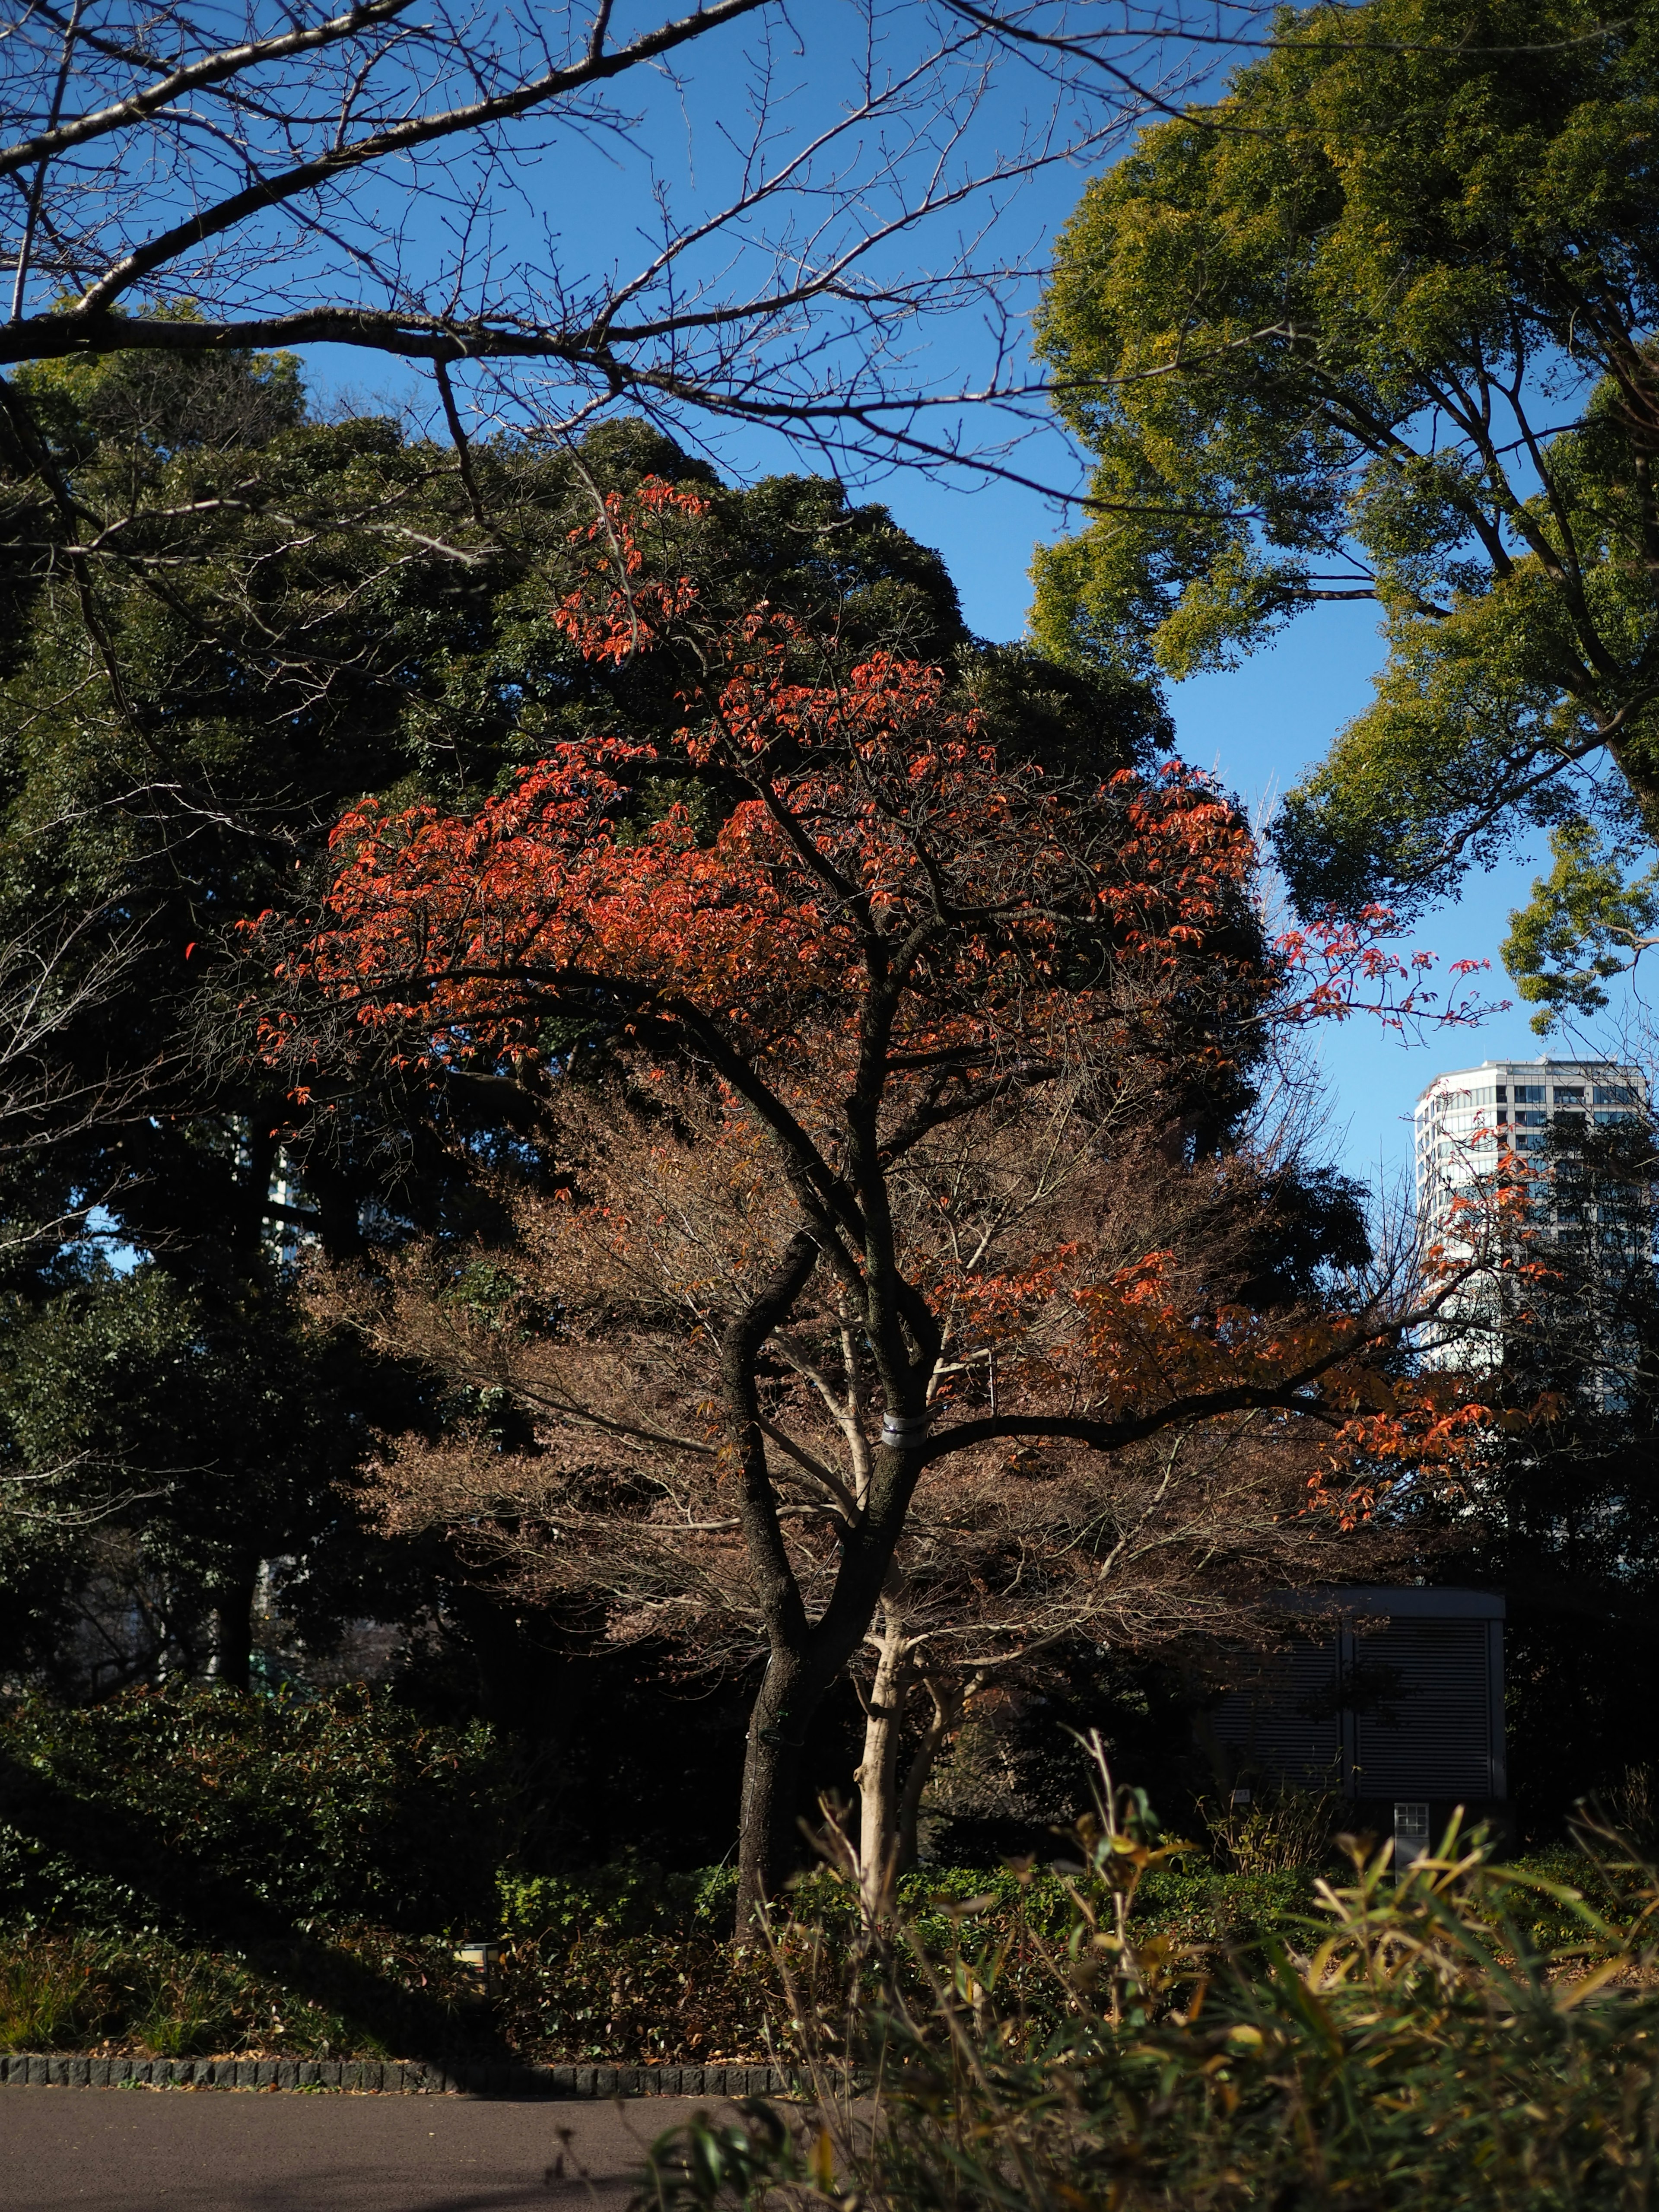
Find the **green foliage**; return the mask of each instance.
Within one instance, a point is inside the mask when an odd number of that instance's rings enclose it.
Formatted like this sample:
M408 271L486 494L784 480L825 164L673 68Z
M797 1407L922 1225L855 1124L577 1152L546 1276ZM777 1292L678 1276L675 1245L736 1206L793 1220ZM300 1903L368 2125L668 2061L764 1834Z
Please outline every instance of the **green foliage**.
M1231 1969L1158 1935L1126 1936L1080 1882L1066 1938L1046 1950L1057 2002L1034 2011L1001 1931L964 1923L954 1959L932 1976L932 2002L920 2008L903 1993L902 1953L890 1958L887 2002L869 2011L858 2059L874 2098L836 2063L839 2021L819 2025L817 2110L793 2129L772 2112L746 2115L738 2139L711 2139L702 2121L653 2145L636 2201L667 2209L854 2203L880 2212L1020 2206L1022 2212L1202 2212L1260 2204L1386 2212L1406 2208L1630 2208L1650 2200L1659 2104L1659 2002L1651 1974L1659 1882L1612 1840L1557 1878L1492 1863L1452 1830L1437 1856L1396 1879L1386 1853L1355 1856L1349 1878L1321 1884L1315 1909ZM1098 1891L1135 1888L1147 1853L1121 1824L1093 1832L1090 1861Z
M684 2063L805 2055L797 2023L801 1996L833 2010L853 1978L872 2002L885 1986L880 1960L865 1955L857 1896L828 1870L803 1876L779 1904L771 1944L730 1941L735 1875L729 1867L678 1872L636 1857L572 1875L499 1874L495 1913L477 1883L446 1777L398 1754L402 1787L385 1784L386 1728L368 1740L351 1716L310 1708L307 1746L279 1703L280 1737L253 1735L246 1755L222 1760L222 1740L198 1725L187 1758L149 1721L146 1750L123 1789L84 1799L125 1850L134 1808L156 1807L146 1833L161 1880L124 1881L119 1850L100 1862L83 1827L53 1854L21 1826L0 1830L8 1931L0 1936L0 2048L83 2048L102 2040L157 2051L282 2050L305 2057L407 2055L434 2024L418 2007L430 1998L456 2039L488 2033L527 2060ZM1042 1869L931 1868L903 1879L899 1907L920 1960L948 1965L967 1923L1002 1947L1004 1985L1053 2026L1061 2014L1044 1953L1067 1940L1079 1878ZM1189 1860L1146 1875L1135 1900L1136 1924L1148 1938L1244 1954L1295 1924L1309 1908L1308 1876L1225 1875ZM426 1926L503 1936L495 1999L486 2014L468 2014L465 1980L445 1936L363 1927L354 1917L359 1899L386 1910L394 1885L416 1906L407 1867L430 1838ZM192 1880L223 1922L227 1895L258 1895L307 1922L307 1941L247 1923L209 1936L201 1915L166 1892L181 1830L191 1841ZM61 1782L84 1785L94 1753L83 1735L70 1756L37 1715L35 1733L11 1741L20 1764L32 1741ZM106 1755L128 1757L132 1729L155 1700L131 1699L127 1727L97 1737ZM909 2001L926 2002L930 1970L911 1960L903 1972ZM295 1801L300 1782L331 1808L312 1826ZM279 1771L268 1786L248 1776L261 1746ZM308 1860L313 1849L333 1854L326 1880ZM235 1702L205 1695L194 1702L210 1713Z
M732 1880L724 1869L680 1875L627 1860L580 1876L502 1879L513 1930L500 1966L500 2014L515 2051L554 2063L600 2057L634 2064L777 2056L803 2063L811 2054L808 2022L880 2004L890 1979L910 2008L928 2003L932 1977L951 1972L968 1925L999 1960L1000 1986L1027 2021L1057 2029L1068 2006L1049 1963L1076 1921L1079 1893L1101 1908L1108 1892L1097 1874L1025 1868L927 1868L902 1878L896 1905L908 1948L890 1961L867 1947L856 1893L828 1869L800 1876L776 1906L769 1942L731 1943ZM1177 1952L1254 1956L1305 1917L1312 1895L1308 1873L1224 1874L1182 1853L1141 1878L1132 1906L1139 1938Z
M255 1964L234 1953L193 1948L153 1936L144 1942L32 1930L6 1937L0 1953L0 2049L29 2051L111 2049L164 2056L277 2054L313 2059L405 2057L431 2027L410 2003L373 2025L363 2019L351 1988L356 1971L366 1968L381 1984L436 1996L455 2044L467 2039L471 1993L465 1973L444 1942L357 1931L333 1939L334 1985L303 1989L276 1958Z
M1659 211L1659 172L1638 155L1659 120L1659 24L1644 9L1608 26L1583 0L1374 0L1282 15L1273 50L1236 73L1221 100L1145 131L1127 159L1090 185L1060 243L1041 327L1063 416L1095 456L1096 517L1081 534L1038 555L1034 630L1042 648L1073 665L1188 672L1231 665L1322 600L1375 599L1390 648L1375 700L1285 806L1279 852L1304 910L1382 897L1403 904L1444 889L1536 822L1572 822L1602 802L1577 765L1604 747L1614 762L1610 814L1650 842L1659 824L1655 509L1645 443L1659 377L1651 240ZM1540 924L1518 948L1573 998L1580 915L1558 899L1553 936ZM1609 920L1604 902L1586 918L1591 937Z
M495 2015L514 2050L526 2058L544 2063L692 2063L760 2059L793 2049L789 2007L772 1953L758 1942L744 1946L708 1931L672 1936L586 1933L567 1945L553 1936L516 1942L503 1954ZM789 1947L814 1991L829 2002L840 1979L839 1960L828 1960L805 1943Z
M1218 1954L1255 1955L1262 1943L1279 1938L1308 1912L1315 1876L1302 1867L1231 1872L1190 1863L1146 1873L1136 1891L1135 1911L1148 1932L1157 1933L1181 1949L1213 1948Z
M349 1486L365 1445L362 1420L342 1399L339 1347L307 1324L294 1284L268 1267L243 1285L238 1299L205 1297L151 1263L122 1274L93 1266L46 1301L0 1294L0 1465L64 1471L36 1500L84 1507L99 1499L137 1528L143 1557L210 1595L252 1574L257 1559L295 1553L325 1532L354 1526Z
M233 349L197 355L171 351L81 356L20 367L13 374L13 388L27 399L38 431L61 465L83 467L112 447L152 467L181 453L258 450L305 421L306 407L297 356ZM182 305L161 311L164 319L189 325L200 320L194 308Z
M723 2124L701 2111L681 2128L659 2136L648 2149L635 2203L636 2207L763 2205L780 2190L817 2182L820 2196L834 2199L834 2161L809 2159L799 2134L777 2111L760 2099L743 2101L736 2120Z
M11 1711L0 1732L0 1918L27 1926L235 1936L314 1918L431 1931L495 1917L494 1871L503 1852L506 1811L502 1765L487 1728L428 1729L385 1698L351 1689L325 1696L249 1698L209 1687L170 1693L134 1692L96 1707L67 1711L30 1698Z
M15 1923L0 1938L0 2047L385 2057L466 2047L511 2052L532 2063L695 2063L774 2058L804 2065L822 2056L821 2033L845 2052L850 1996L855 2056L858 2018L883 2019L896 1996L912 2021L925 2017L941 1987L961 1988L985 2027L988 2003L1008 2027L993 2051L1001 2060L1073 2048L1079 1986L1102 1995L1097 1936L1109 1936L1114 1879L1097 1863L1063 1874L1038 1869L929 1869L906 1879L900 1898L901 1948L873 1951L864 1942L855 1898L827 1872L805 1876L782 1902L769 1942L732 1943L729 1871L678 1873L635 1858L579 1875L501 1876L501 1922L480 1911L466 1932L504 1931L494 2001L478 2004L447 1936L398 1933L338 1917L346 1881L307 1935L211 1942L141 1929L133 1901L70 1884L58 1892L100 1932ZM1274 1960L1307 1955L1320 1910L1310 1873L1226 1874L1180 1853L1160 1865L1130 1869L1129 1942L1160 1990L1178 1994L1183 1972L1226 1971L1271 1985ZM1503 1875L1509 1925L1522 1948L1559 1954L1584 1938L1584 1903L1610 1925L1621 1908L1620 1881L1578 1852L1515 1864ZM386 1836L386 1796L358 1790L366 1834ZM205 1756L204 1790L214 1792L215 1762Z
M469 806L561 738L594 726L650 735L677 716L684 665L595 669L558 629L554 611L589 557L597 501L656 475L696 487L704 510L653 556L691 570L712 617L763 598L808 617L847 654L890 644L948 659L971 652L945 565L876 506L854 507L830 481L783 477L735 491L641 422L599 427L574 451L502 440L473 451L482 521L451 452L381 418L317 419L288 356L183 352L47 363L11 376L0 413L0 928L15 936L45 915L79 925L54 988L99 983L65 1027L53 1097L76 1101L0 1154L0 1465L58 1517L0 1511L0 1664L83 1696L147 1663L130 1650L88 1680L64 1656L64 1614L98 1566L76 1522L121 1496L146 1569L165 1577L169 1663L188 1673L207 1658L209 1612L231 1679L242 1672L233 1621L262 1559L291 1562L279 1595L313 1645L351 1617L410 1618L457 1562L367 1540L346 1492L374 1426L440 1425L448 1410L422 1378L304 1328L290 1275L301 1238L339 1258L419 1226L471 1231L490 1211L469 1165L520 1170L538 1104L487 1068L422 1087L368 1052L342 1057L308 1118L251 1051L240 924L270 907L293 908L342 810L368 790ZM61 1251L62 1223L99 1200L117 1242L153 1258L131 1285ZM1091 688L1060 675L1046 719L1074 737ZM1141 741L1128 701L1121 734L1092 720L1100 743Z
M608 1865L580 1873L529 1875L504 1869L498 1880L502 1927L513 1934L535 1937L553 1944L594 1936L670 1936L729 1929L735 1907L736 1868L710 1868L680 1873L631 1855Z
M678 1872L631 1855L601 1867L575 1873L528 1875L505 1869L499 1878L502 1926L511 1933L555 1944L600 1936L672 1938L724 1931L731 1925L737 1892L737 1869L729 1865ZM1029 1869L927 1867L902 1876L896 1890L900 1910L928 1943L949 1942L959 1908L971 1899L977 1911L1030 1922L1054 1931L1070 1912L1067 1883L1055 1873ZM797 1876L775 1907L775 1924L809 1928L843 1946L857 1942L861 1911L854 1891L832 1870L817 1868Z
M1525 999L1543 1006L1531 1021L1534 1030L1547 1036L1564 1010L1592 1014L1608 1005L1606 981L1633 969L1642 952L1659 939L1659 862L1653 862L1632 881L1624 872L1631 849L1609 851L1593 825L1583 822L1564 824L1550 833L1553 866L1547 878L1534 878L1530 904L1516 916L1504 949L1504 962Z

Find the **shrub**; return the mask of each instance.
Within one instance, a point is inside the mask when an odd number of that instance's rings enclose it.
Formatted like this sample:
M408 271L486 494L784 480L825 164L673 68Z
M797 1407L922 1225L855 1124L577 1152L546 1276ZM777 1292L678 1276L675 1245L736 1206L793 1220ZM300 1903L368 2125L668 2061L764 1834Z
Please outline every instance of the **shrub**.
M501 1925L507 1933L550 1942L574 1942L587 1936L659 1936L728 1931L734 1919L737 1876L734 1866L676 1872L635 1855L627 1855L611 1864L575 1873L528 1874L514 1869L502 1869L496 1881Z
M1272 1977L1275 1958L1309 1956L1317 1903L1306 1876L1221 1874L1182 1852L1141 1869L1127 1898L1093 1863L1066 1876L1036 1869L925 1869L902 1884L900 1945L862 1946L856 1898L827 1873L799 1882L777 1917L771 1945L729 1941L730 1882L718 1871L678 1875L636 1860L579 1876L516 1878L503 1889L520 1902L526 1922L505 1943L494 2003L480 2004L447 1938L339 1924L240 1948L184 1942L162 1935L88 1936L21 1929L0 1942L0 2046L331 2057L422 2055L464 2049L547 2063L691 2063L843 2054L872 2021L899 2008L912 2021L930 2017L940 1986L963 1991L998 2064L1040 2047L1064 2052L1079 2018L1079 1993L1103 1987L1095 1930L1115 1924L1112 1900L1122 1899L1128 1945L1161 1983L1152 2027L1167 2033L1187 1976L1211 1978L1203 2019L1217 2019L1233 1972L1243 1988ZM1562 1956L1584 1933L1586 1904L1612 1924L1618 1886L1591 1861L1563 1852L1557 1860L1506 1872L1505 1910L1522 1948Z
M37 1925L234 1936L271 1919L371 1921L391 1929L429 1930L495 1917L495 1870L505 1850L507 1797L493 1737L481 1723L464 1729L428 1729L386 1698L357 1688L314 1697L246 1697L209 1687L131 1692L104 1705L68 1711L33 1698L17 1705L0 1726L0 1919Z
M253 1962L243 1956L179 1945L155 1936L142 1941L33 1932L13 1936L0 1956L0 2051L102 2050L161 2056L277 2055L309 2058L405 2057L432 2043L434 2016L445 2045L457 2048L476 2039L477 2025L468 1978L441 1940L389 1938L376 1931L344 1931L304 1960ZM364 1985L384 1993L374 2018L364 2017Z
M1231 1868L1242 1874L1271 1874L1324 1868L1332 1857L1336 1833L1348 1809L1336 1789L1309 1790L1285 1785L1257 1790L1248 1803L1213 1806L1200 1804L1212 1844Z
M1024 1978L1010 1977L1008 1933L965 1920L952 1958L933 1966L906 1929L886 1960L883 2000L865 2013L857 2072L843 2066L837 2016L820 2019L813 2041L817 2104L805 2128L758 2106L728 2125L701 2117L653 2146L637 2202L668 2211L836 2203L883 2212L1241 2212L1256 2205L1333 2212L1628 2212L1652 2203L1659 2179L1659 1877L1605 1835L1595 1840L1584 1882L1493 1863L1452 1830L1439 1853L1395 1880L1386 1849L1325 1883L1291 1939L1265 1934L1253 1965L1226 1966L1130 1911L1162 1852L1109 1796L1061 1943L1032 1937L1046 1960L1054 2002L1033 2008ZM1565 1923L1571 1941L1543 1946L1532 1931ZM908 1988L919 1966L930 2002L916 2004Z

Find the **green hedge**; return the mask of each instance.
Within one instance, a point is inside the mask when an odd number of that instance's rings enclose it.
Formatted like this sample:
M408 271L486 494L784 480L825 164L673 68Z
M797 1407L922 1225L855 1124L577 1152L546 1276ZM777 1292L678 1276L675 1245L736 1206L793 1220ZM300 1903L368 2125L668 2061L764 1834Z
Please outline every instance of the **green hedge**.
M211 1688L131 1692L104 1705L68 1711L34 1698L15 1705L0 1723L0 1921L16 1925L231 1937L279 1922L343 1921L428 1932L494 1918L495 1873L507 1848L508 1804L501 1759L488 1728L428 1729L389 1700L355 1688L317 1697L247 1697Z
M375 1930L336 1931L327 1942L254 1957L180 1944L163 1936L100 1936L23 1929L0 1936L0 2051L73 2051L161 2057L283 2056L310 2059L400 2058L490 2043L494 2027L477 2002L471 1979L442 1938L399 1937Z

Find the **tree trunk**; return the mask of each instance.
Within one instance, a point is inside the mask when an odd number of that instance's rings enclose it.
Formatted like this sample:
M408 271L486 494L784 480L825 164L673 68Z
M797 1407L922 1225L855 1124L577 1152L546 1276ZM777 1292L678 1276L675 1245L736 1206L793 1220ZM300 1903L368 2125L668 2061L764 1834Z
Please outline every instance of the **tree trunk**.
M867 1702L863 1757L856 1777L860 1799L859 1870L860 1900L867 1925L872 1924L890 1912L901 1846L897 1771L900 1736L912 1678L903 1617L896 1605L884 1598L880 1607L877 1669Z
M252 1649L252 1611L257 1588L258 1564L214 1587L211 1595L212 1627L212 1653L209 1664L209 1678L245 1694L249 1688Z
M799 1644L792 1650L781 1638L775 1642L751 1716L746 1748L738 1842L739 1881L736 1929L740 1938L752 1930L755 1909L770 1898L798 1856L799 1778L806 1732L826 1697L845 1674L872 1616L861 1605L843 1609L840 1619L806 1629Z
M825 1684L808 1696L805 1667L798 1656L774 1650L750 1717L746 1747L738 1836L738 1887L736 1932L740 1940L752 1934L756 1911L769 1900L793 1854L796 1808L805 1730L829 1686Z

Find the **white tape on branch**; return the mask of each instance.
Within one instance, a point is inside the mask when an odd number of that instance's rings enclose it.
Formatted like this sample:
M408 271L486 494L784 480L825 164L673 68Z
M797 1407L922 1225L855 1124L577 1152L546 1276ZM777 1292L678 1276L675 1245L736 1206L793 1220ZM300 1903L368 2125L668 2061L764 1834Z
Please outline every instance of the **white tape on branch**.
M883 1445L891 1449L903 1449L919 1444L927 1439L932 1413L925 1410L916 1416L896 1415L890 1413L884 1414L880 1439Z

